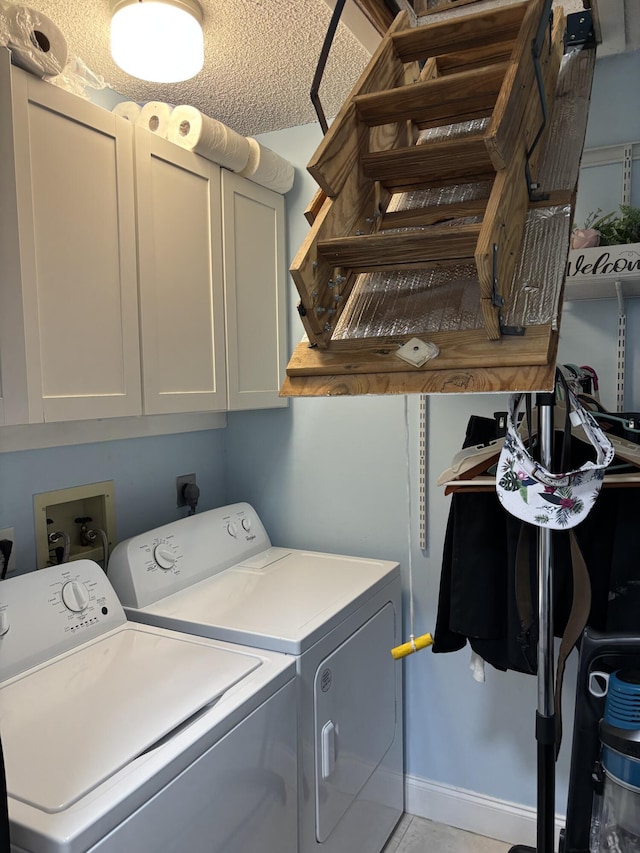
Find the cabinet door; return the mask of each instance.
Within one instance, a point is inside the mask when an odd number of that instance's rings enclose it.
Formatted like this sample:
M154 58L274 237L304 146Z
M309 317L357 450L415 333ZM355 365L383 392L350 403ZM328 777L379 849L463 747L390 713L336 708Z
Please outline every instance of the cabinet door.
M12 300L2 326L9 336L4 349L5 423L71 420L131 415L141 412L131 126L106 111L15 68L3 67L2 84L5 89L1 121L13 128L9 161L3 158L4 177L13 174L15 193L4 210L3 227L9 224L20 238L12 247L2 244L3 264L7 262L10 278L5 283Z
M285 210L283 197L233 173L223 170L223 224L227 354L228 409L232 410L253 409L286 406L289 400L278 396L286 365L286 319Z
M137 126L135 132L139 278L144 412L150 414L222 410L226 407L223 284L220 211L220 170L218 166Z

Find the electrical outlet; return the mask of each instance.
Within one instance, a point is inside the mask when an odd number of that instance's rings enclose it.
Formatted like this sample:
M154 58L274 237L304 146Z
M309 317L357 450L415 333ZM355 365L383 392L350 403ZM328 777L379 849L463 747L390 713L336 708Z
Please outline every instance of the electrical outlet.
M183 487L188 484L196 484L196 477L195 472L191 474L183 475L176 477L177 507L182 507L187 505L183 494Z
M15 562L16 558L16 552L14 532L14 528L6 528L4 529L0 529L0 540L5 539L13 542L13 546L5 575L6 577L15 572L16 566Z

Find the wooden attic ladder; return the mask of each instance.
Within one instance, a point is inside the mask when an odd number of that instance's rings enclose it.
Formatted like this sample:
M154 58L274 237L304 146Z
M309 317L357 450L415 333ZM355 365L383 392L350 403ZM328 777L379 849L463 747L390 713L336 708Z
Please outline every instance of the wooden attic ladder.
M312 227L290 268L300 296L299 312L311 346L301 343L287 369L288 378L332 372L349 360L353 370L353 352L381 345L381 340L334 341L331 335L360 272L390 271L391 276L404 271L473 263L476 267L484 328L465 335L478 365L519 364L548 365L554 358L552 329L536 330L505 347L500 309L506 300L521 247L527 214L531 206L573 203L575 194L556 194L542 202L532 200L527 176L535 171L540 146L535 144L554 100L566 25L562 10L544 22L546 0L529 0L413 28L405 11L398 15L307 167L320 188L306 215ZM387 210L393 194L476 183L487 188L479 198L392 212ZM444 361L428 362L424 371L455 365L455 354L447 354L447 334L437 336ZM469 127L471 132L435 134L435 138L424 139L423 129ZM398 359L388 359L377 368L390 372L407 370ZM531 46L542 31L545 35L537 69ZM458 332L451 341L457 351L465 342ZM296 395L295 386L286 382L282 393ZM400 335L393 345L404 343Z

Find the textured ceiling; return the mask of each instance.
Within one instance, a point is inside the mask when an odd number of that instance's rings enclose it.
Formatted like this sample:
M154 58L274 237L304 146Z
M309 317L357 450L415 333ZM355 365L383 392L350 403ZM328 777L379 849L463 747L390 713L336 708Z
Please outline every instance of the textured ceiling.
M47 15L64 33L71 54L77 55L96 73L102 76L111 87L134 101L160 100L175 104L189 103L245 136L315 121L315 114L309 98L309 91L332 11L324 0L200 0L203 9L205 37L205 66L194 79L178 84L154 84L142 82L125 74L111 60L109 46L110 0L22 0ZM319 93L327 117L336 113L368 61L369 53L344 25L340 23Z
M205 37L205 66L197 77L183 83L165 85L146 83L124 74L111 60L109 46L110 0L26 0L27 4L49 16L64 33L71 53L79 57L114 89L133 101L160 100L175 104L187 103L220 120L244 136L312 122L316 117L309 98L309 91L331 15L330 0L200 0L203 9ZM341 23L331 50L320 93L326 116L335 115L368 61L369 53L347 27ZM603 41L599 55L640 48L640 0L591 0L600 10ZM553 0L569 13L583 8L583 0ZM486 6L507 4L515 0L486 0ZM364 38L371 50L375 43L369 29ZM466 14L470 7L450 11L449 15ZM349 16L356 8L347 4L344 15Z

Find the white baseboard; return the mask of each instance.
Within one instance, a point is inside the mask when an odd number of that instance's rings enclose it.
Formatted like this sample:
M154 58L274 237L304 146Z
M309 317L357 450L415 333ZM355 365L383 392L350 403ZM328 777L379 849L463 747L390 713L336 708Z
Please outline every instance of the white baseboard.
M431 820L509 843L536 846L536 812L534 808L502 800L482 794L412 776L405 776L405 810L410 814ZM559 833L565 822L564 815L555 815L555 845L557 850Z

